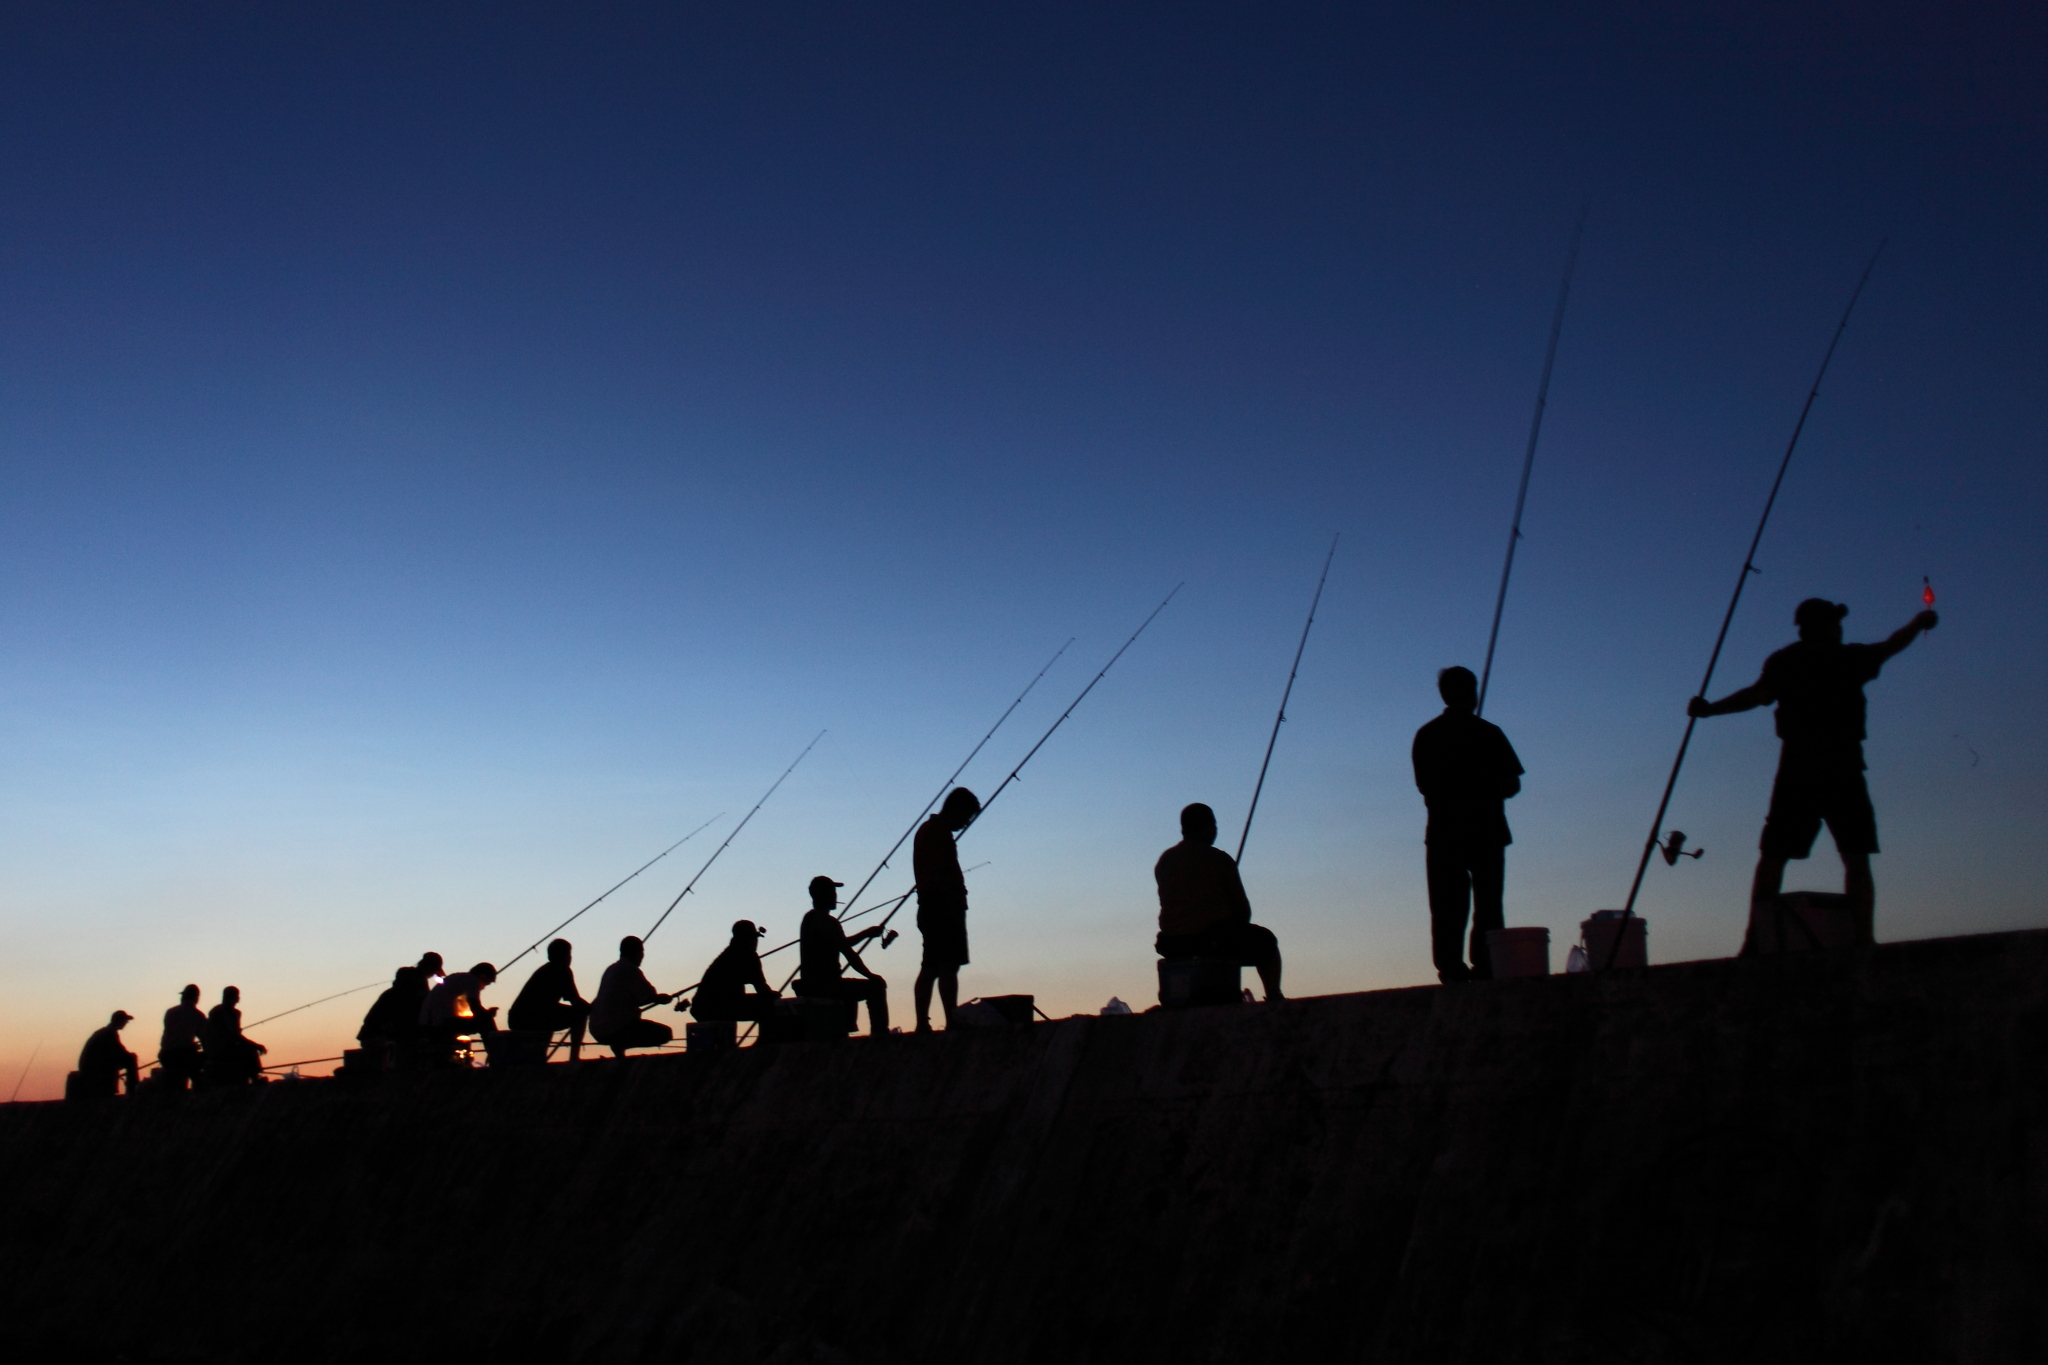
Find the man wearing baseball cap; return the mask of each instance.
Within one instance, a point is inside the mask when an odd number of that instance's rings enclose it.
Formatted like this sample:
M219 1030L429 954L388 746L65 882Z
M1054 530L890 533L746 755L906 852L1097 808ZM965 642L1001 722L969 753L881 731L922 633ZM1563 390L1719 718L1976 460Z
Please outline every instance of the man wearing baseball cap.
M1879 851L1875 819L1865 777L1866 701L1862 687L1879 675L1882 665L1939 622L1936 612L1926 609L1881 643L1844 644L1842 625L1848 606L1812 597L1794 610L1800 640L1768 656L1758 681L1716 702L1694 696L1687 709L1692 718L1729 714L1775 703L1781 758L1762 835L1752 891L1753 907L1778 897L1787 861L1807 858L1823 822L1828 826L1844 865L1844 891L1865 913L1874 908L1875 891L1869 856Z
M703 973L691 1005L691 1013L699 1022L756 1021L769 1017L780 1001L780 993L768 983L760 960L758 944L765 931L751 921L742 919L733 923L730 943Z
M108 1024L92 1033L83 1048L78 1062L79 1082L88 1094L98 1097L114 1096L119 1079L125 1074L127 1090L132 1095L138 1083L138 1057L123 1045L119 1035L133 1016L117 1009L112 1015Z
M842 884L822 875L813 878L808 886L813 908L802 919L800 931L800 964L795 993L803 998L865 1000L868 1007L870 1037L886 1037L889 1031L885 980L865 967L854 947L884 932L878 924L848 936L834 912L837 906L837 890ZM841 957L859 976L841 976Z

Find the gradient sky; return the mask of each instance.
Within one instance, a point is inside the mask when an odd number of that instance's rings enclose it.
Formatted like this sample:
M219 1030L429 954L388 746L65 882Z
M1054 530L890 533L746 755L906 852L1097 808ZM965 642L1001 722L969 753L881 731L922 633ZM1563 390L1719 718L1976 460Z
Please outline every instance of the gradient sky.
M1749 682L1808 594L1848 600L1850 638L1878 638L1908 619L1930 574L1946 619L1870 687L1882 940L2042 925L2048 387L2043 13L2035 8L1847 4L1498 5L66 4L0 11L0 1078L53 1097L87 1033L119 1006L144 1057L179 986L240 984L252 1022L439 950L454 964L507 957L695 824L730 814L576 926L586 990L815 732L828 735L649 946L657 984L690 982L743 914L792 933L814 872L856 882L1059 643L1077 642L964 778L987 792L1170 587L1183 591L968 838L974 958L962 994L1032 991L1052 1014L1152 998L1153 863L1187 800L1212 802L1233 844L1325 545L1344 533L1244 866L1302 995L1432 981L1409 735L1436 711L1435 670L1481 659L1557 277L1580 202L1592 204L1488 708L1530 769L1512 818L1508 922L1550 927L1555 966L1589 910L1620 903L1770 477L1848 291L1880 237L1891 238L1805 433L1714 692ZM1776 750L1765 713L1703 724L1669 820L1709 853L1645 884L1653 961L1733 953ZM253 1029L277 1061L335 1056L351 1040L368 992ZM907 996L916 934L870 960ZM1789 885L1839 884L1827 839Z

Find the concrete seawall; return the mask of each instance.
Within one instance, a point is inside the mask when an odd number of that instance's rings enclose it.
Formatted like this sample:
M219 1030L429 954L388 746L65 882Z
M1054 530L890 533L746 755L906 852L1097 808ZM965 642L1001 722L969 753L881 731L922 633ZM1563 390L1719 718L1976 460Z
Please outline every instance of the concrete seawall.
M1985 1362L2048 1357L2048 935L2034 931L1789 958L1343 996L982 1032L517 1071L274 1085L260 1092L0 1109L0 1342L15 1360L197 1361L988 1362Z

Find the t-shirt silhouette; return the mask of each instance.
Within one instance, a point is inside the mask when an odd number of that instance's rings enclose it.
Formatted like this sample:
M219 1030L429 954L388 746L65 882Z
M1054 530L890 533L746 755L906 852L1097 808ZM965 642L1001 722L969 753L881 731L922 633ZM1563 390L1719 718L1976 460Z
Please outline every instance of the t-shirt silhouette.
M1876 645L1798 641L1767 657L1759 684L1777 704L1774 727L1788 750L1816 756L1854 757L1861 765L1860 744L1866 736L1866 699L1861 688L1879 675L1886 654Z
M1424 797L1429 815L1425 842L1456 842L1482 847L1505 846L1512 843L1503 802L1525 769L1501 729L1466 711L1449 709L1417 730L1411 753L1416 785Z
M1249 924L1252 912L1234 858L1215 846L1186 839L1164 851L1155 865L1155 879L1160 905L1159 924L1162 935L1194 934L1230 924Z

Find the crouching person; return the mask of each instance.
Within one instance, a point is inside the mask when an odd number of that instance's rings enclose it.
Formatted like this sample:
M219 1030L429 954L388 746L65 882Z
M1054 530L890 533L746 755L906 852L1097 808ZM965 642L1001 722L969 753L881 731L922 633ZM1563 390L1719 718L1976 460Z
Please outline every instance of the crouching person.
M704 972L691 1006L691 1014L700 1022L724 1022L759 1021L767 1018L781 1006L780 992L768 984L759 956L758 943L764 931L749 920L734 922L730 943Z
M641 1017L640 1011L648 1005L670 1002L674 995L657 991L641 971L645 948L639 936L628 936L620 941L619 959L605 970L588 1018L590 1034L595 1041L612 1049L615 1057L623 1058L629 1049L658 1047L673 1039L673 1030L659 1022Z

